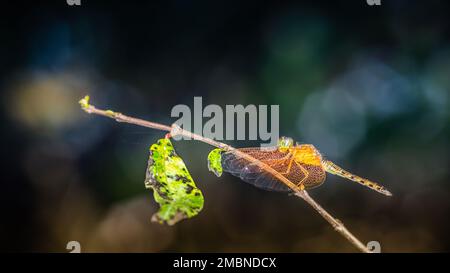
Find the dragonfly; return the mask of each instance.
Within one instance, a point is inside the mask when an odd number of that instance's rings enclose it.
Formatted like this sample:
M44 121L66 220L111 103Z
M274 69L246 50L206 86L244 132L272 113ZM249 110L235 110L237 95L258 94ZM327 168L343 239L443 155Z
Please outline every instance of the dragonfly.
M239 152L248 155L270 167L277 172L293 183L297 190L305 190L315 188L323 184L326 178L326 173L328 173L345 178L360 184L387 196L392 196L391 192L379 184L351 173L338 166L334 163L324 158L318 150L312 144L302 144L294 143L293 138L281 137L278 142L277 146L269 148L260 148L256 147L246 148L237 148ZM223 171L227 172L259 188L270 191L293 192L292 188L283 183L276 177L265 170L263 165L255 163L233 151L227 151L222 154L221 160Z

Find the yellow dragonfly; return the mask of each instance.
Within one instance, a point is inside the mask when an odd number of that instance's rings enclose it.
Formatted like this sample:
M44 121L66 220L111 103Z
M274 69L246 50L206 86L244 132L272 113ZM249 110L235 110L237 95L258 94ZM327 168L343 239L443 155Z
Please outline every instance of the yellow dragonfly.
M282 137L276 147L270 148L239 148L238 151L248 155L267 165L296 185L300 190L311 189L321 185L325 180L326 176L326 172L345 178L358 183L378 192L388 196L393 196L387 189L376 183L365 178L360 177L345 170L328 160L326 160L314 146L310 144L295 144L292 138ZM240 156L235 151L230 151L222 153L222 167L224 171L240 178L244 181L262 189L274 191L293 191L288 186L280 182L278 178L263 170L262 165L255 164Z

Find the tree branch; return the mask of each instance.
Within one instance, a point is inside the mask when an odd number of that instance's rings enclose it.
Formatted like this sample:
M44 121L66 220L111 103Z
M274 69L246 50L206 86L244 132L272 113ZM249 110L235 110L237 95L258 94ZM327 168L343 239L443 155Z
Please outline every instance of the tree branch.
M87 96L79 101L82 109L89 114L94 114L107 117L114 119L118 122L122 122L158 130L169 132L169 136L173 137L179 135L206 143L226 151L230 151L243 158L258 165L260 167L274 176L294 191L296 196L301 198L314 208L325 220L331 224L333 228L363 253L370 253L369 249L360 241L346 228L342 222L332 216L324 209L302 188L300 188L278 172L266 164L256 159L251 156L236 149L228 145L185 130L174 124L171 126L161 124L127 116L120 113L109 110L98 109L93 105L89 105L89 96Z

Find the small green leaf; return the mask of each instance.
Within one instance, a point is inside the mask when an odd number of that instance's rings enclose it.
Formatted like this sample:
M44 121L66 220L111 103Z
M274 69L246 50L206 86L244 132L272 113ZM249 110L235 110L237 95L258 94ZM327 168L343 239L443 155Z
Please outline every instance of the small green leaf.
M161 139L156 144L151 145L145 183L145 187L153 189L155 201L160 205L160 210L152 216L152 220L161 223L165 223L172 225L183 219L192 217L198 214L203 208L204 199L201 191L196 186L183 161L176 153L170 139Z
M219 177L222 175L223 171L221 161L223 149L217 148L216 148L209 153L208 158L208 169L214 173L215 173L215 175Z

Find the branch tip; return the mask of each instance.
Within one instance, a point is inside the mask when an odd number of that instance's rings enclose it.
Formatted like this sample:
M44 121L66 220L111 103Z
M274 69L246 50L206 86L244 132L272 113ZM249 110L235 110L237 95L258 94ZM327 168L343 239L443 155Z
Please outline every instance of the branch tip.
M89 103L90 97L91 96L87 95L85 97L79 100L79 103L82 109L84 109L84 110L90 107Z

